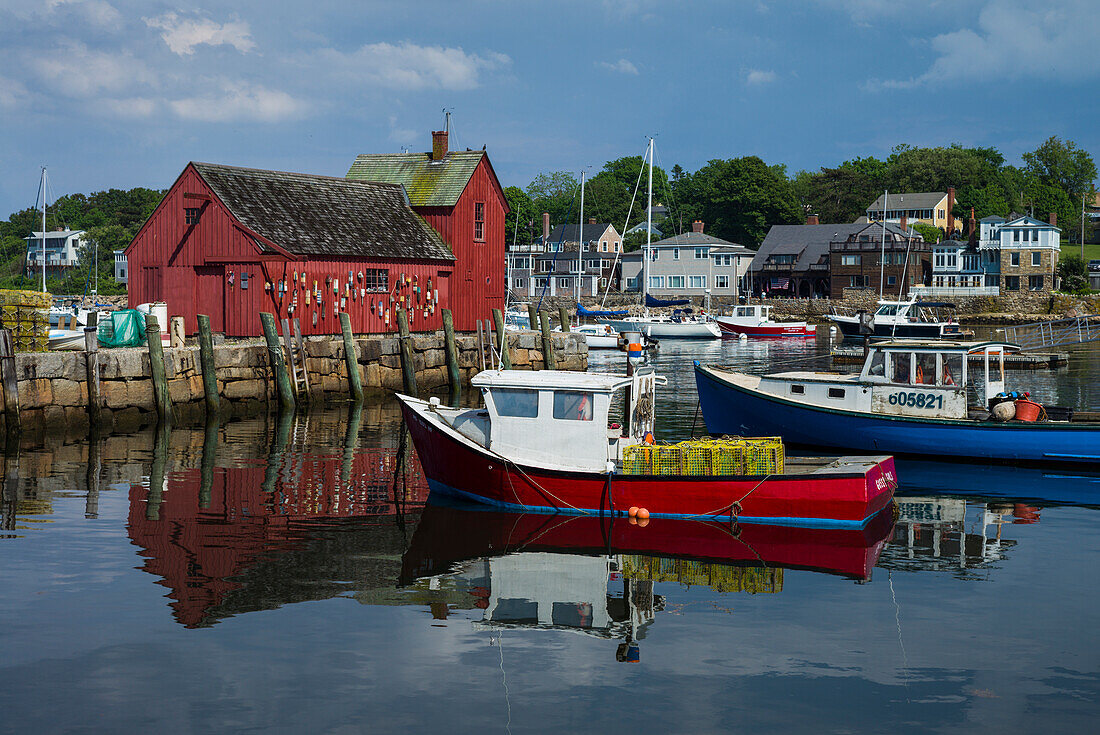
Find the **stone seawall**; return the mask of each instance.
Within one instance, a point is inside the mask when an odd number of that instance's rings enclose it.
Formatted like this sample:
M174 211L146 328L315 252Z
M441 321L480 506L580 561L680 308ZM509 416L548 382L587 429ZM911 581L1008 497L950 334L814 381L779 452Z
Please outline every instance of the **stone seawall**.
M88 426L87 358L84 352L49 352L45 353L17 353L15 358L21 429L32 432ZM99 357L104 430L130 430L156 418L148 349L142 348L101 349ZM234 343L214 346L215 371L224 413L231 415L252 412L278 400L267 348L263 343ZM350 395L343 344L339 338L315 337L304 339L310 401L321 402ZM164 348L165 373L174 410L183 421L201 418L205 411L199 347ZM355 339L362 387L380 391L399 390L403 387L398 336L370 335ZM423 393L449 384L443 332L415 335L410 338L418 387ZM537 332L508 332L509 351L514 369L542 369L542 338ZM556 333L552 336L557 369L585 371L588 363L587 346L582 335ZM466 384L481 369L476 336L456 335L461 380Z

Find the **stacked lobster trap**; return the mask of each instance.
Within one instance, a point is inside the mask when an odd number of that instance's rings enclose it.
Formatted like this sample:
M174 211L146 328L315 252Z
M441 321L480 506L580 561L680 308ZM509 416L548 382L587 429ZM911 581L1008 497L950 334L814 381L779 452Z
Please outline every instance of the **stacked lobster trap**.
M722 437L683 441L672 444L640 444L623 447L622 473L629 475L666 475L670 476L691 475L717 476L722 475L770 475L784 473L784 448L780 437L745 438L741 437Z
M45 352L49 345L49 310L52 300L50 293L25 290L0 290L0 328L11 329L13 346L16 351L33 352Z

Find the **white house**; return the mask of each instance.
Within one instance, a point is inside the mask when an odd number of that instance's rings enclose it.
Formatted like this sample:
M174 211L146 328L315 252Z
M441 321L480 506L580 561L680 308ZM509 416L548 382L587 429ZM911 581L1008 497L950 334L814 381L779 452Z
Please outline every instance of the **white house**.
M736 297L745 291L745 276L755 253L740 245L704 234L702 222L697 220L693 224L693 230L650 244L649 283L648 292L655 297L717 296ZM623 291L641 291L642 250L623 255Z
M65 268L76 266L80 249L84 243L84 230L59 230L45 232L44 238L42 232L35 232L24 238L27 243L27 275L40 274L43 264L43 249L45 252L45 263L48 275L60 277Z

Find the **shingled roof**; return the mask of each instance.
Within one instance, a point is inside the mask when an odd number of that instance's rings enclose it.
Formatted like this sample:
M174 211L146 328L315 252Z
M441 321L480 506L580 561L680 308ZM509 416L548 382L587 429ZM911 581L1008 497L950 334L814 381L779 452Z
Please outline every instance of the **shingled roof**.
M440 160L432 160L431 153L381 154L363 154L358 156L347 173L347 178L351 180L385 182L404 185L412 206L455 206L478 165L485 155L485 150L471 151L450 151Z
M947 196L947 192L918 192L914 193L891 194L888 198L890 210L930 209L934 208ZM882 211L886 195L880 195L873 203L866 208L867 211Z
M454 259L451 251L436 232L410 208L402 186L395 184L362 182L332 177L242 168L215 164L191 162L195 169L214 193L240 223L289 252L298 255L387 258Z
M751 271L761 271L769 256L776 254L793 254L799 256L791 270L807 270L811 264L818 263L823 256L828 256L830 240L846 240L848 236L861 230L866 225L852 224L818 224L814 225L773 225L762 243L750 266Z

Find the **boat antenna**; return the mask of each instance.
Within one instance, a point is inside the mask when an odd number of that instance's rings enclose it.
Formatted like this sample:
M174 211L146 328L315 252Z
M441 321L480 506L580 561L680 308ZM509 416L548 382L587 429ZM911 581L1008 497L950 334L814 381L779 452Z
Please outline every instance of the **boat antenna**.
M883 233L882 236L882 242L880 258L880 276L879 299L883 299L884 267L884 261L886 234L886 229L888 198L888 190L884 190L884 204L882 222Z

